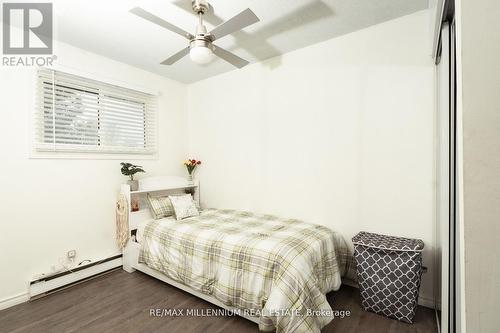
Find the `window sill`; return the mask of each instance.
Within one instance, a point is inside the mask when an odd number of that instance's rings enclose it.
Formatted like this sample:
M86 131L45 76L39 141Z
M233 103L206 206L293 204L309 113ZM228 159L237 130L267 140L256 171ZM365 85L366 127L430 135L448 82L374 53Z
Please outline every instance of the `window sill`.
M29 159L61 159L84 160L158 160L159 158L158 153L149 154L115 153L78 152L47 152L32 150L29 155Z

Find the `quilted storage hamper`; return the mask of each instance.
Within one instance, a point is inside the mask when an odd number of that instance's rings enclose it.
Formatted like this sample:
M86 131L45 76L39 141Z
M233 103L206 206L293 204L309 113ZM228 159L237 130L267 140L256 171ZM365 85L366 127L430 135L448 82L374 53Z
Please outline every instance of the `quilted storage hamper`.
M389 236L365 232L361 232L351 239L354 244L359 288L362 306L365 310L380 314L412 324L416 309L422 272L422 251L425 244L420 240Z

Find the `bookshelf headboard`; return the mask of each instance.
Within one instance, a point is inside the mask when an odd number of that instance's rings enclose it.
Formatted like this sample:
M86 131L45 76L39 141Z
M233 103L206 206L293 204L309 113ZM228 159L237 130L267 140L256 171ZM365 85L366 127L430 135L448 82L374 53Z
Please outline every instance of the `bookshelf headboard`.
M187 179L175 176L162 176L158 177L150 177L139 180L139 189L136 191L130 191L130 187L127 183L121 185L120 193L126 196L129 208L129 230L132 231L142 222L147 221L152 219L146 197L148 193L156 195L171 195L176 194L191 193L198 206L200 206L200 195L199 182L189 183ZM135 212L132 212L132 202L137 200L139 204L139 210Z

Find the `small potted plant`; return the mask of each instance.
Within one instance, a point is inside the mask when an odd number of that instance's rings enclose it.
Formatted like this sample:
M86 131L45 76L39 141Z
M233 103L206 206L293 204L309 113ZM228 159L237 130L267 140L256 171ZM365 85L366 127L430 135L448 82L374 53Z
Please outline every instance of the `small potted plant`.
M186 167L189 175L188 176L188 183L190 184L194 184L193 176L193 172L194 172L197 166L201 164L201 161L193 159L189 159L183 162Z
M127 182L130 186L131 191L137 191L138 189L138 181L134 179L134 175L139 172L145 172L142 168L142 166L132 165L134 164L122 162L121 165L121 173L126 176L130 177L130 180Z

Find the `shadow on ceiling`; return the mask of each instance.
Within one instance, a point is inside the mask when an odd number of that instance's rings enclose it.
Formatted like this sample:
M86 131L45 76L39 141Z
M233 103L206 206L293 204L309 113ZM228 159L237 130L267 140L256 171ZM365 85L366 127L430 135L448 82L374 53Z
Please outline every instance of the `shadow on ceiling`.
M316 21L330 17L334 15L333 10L321 0L315 0L299 7L287 14L269 23L262 21L256 24L260 27L254 33L248 33L242 30L232 34L235 40L235 46L229 49L233 51L240 48L244 49L260 62L270 58L277 57L271 61L265 64L272 69L281 66L281 52L269 43L268 39L279 34L296 29ZM213 25L218 26L226 20L218 16L211 7L209 12L204 15L203 19ZM172 3L182 9L194 15L190 1L182 0L177 0ZM259 12L255 14L259 17Z

